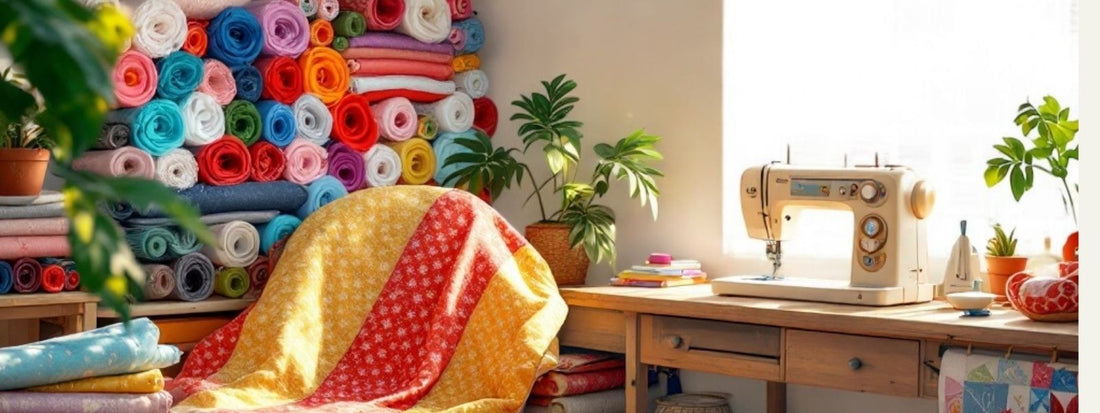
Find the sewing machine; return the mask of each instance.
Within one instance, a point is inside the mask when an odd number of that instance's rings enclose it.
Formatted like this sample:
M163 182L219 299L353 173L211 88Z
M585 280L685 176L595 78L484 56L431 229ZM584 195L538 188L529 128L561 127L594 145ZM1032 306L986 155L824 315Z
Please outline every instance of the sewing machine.
M917 178L911 169L899 166L839 168L811 168L775 163L748 168L742 175L740 196L744 222L749 236L766 241L766 255L772 263L772 275L729 276L711 280L714 294L779 298L879 306L931 301L933 297L933 284L928 282L927 236L923 220L932 210L935 194L930 185ZM787 277L778 274L782 263L782 242L788 239L799 222L799 211L809 208L847 210L854 214L854 232L850 281Z

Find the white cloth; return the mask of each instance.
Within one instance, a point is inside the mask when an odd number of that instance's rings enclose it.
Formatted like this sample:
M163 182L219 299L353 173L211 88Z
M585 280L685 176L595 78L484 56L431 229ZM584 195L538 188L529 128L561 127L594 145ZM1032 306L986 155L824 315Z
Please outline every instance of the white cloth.
M208 257L215 265L230 267L245 267L252 264L257 258L260 246L260 239L258 231L253 225L243 221L233 221L223 224L215 225L209 228L214 235L217 242L216 246L207 245L202 248L202 254Z
M135 0L125 0L126 5L136 5L130 17L135 29L132 39L132 45L135 50L152 58L158 58L166 56L172 52L180 50L186 38L187 26L186 16L181 8L171 0L146 0L142 2Z
M441 131L448 132L463 132L468 130L472 127L474 119L474 105L470 96L462 92L457 92L452 95L439 101L428 104L418 104L414 105L418 114L430 114L435 117L439 125Z
M200 20L208 20L213 18L224 9L235 6L244 6L248 4L250 0L174 0L188 18Z
M185 101L181 108L181 114L184 122L185 146L200 146L208 144L225 135L225 116L222 108L212 96L199 92L193 92Z
M194 186L198 178L198 165L194 155L188 150L177 148L157 158L155 162L155 179L171 188L182 189L186 189Z
M294 103L292 108L296 120L297 136L318 145L323 146L328 142L333 126L333 121L332 114L323 102L313 94L307 93L299 97Z
M365 153L364 157L366 165L366 181L368 187L382 187L395 185L401 176L402 168L400 157L395 150L386 145L380 144L375 144Z
M465 93L474 99L481 98L487 94L489 86L489 80L486 73L481 70L473 70L455 74L454 79L457 90Z
M388 76L353 76L351 80L351 92L358 94L387 90L402 89L445 95L453 94L456 90L456 84L452 81L442 81L420 76L396 75Z
M451 31L451 13L447 0L405 0L406 7L404 16L396 31L410 36L422 42L429 43L439 43L447 39Z
M324 20L331 21L336 18L339 13L340 9L338 0L320 0L320 4L315 15L319 18Z

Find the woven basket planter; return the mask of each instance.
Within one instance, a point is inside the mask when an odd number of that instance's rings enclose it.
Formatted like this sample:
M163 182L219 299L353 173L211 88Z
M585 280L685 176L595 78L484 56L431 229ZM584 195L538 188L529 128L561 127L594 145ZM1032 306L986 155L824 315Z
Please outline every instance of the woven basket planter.
M529 225L525 229L525 236L530 243L548 264L558 286L568 286L584 284L590 262L583 248L570 248L569 237L570 226L566 224L551 222L541 222Z

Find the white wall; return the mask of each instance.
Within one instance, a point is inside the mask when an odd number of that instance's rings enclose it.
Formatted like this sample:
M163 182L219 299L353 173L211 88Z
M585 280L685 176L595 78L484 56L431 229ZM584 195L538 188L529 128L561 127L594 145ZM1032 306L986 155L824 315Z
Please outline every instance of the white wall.
M722 0L697 0L673 2L661 0L477 0L474 5L486 27L486 45L479 53L491 81L490 96L500 109L502 121L494 140L498 145L520 146L515 123L506 120L516 110L508 104L522 93L542 90L538 82L564 72L580 84L575 93L582 99L572 114L586 124L582 176L591 173L592 145L597 142L611 142L640 127L665 138L658 144L666 159L660 166L667 176L661 180L660 217L656 223L649 218L649 212L627 198L624 185L615 189L605 198L618 216L618 250L620 266L642 261L650 251L665 251L679 257L700 259L711 276L734 273L730 260L722 254L721 219L721 76ZM935 411L934 401L863 394L799 386L788 386L789 412L891 411L896 413ZM734 412L764 411L764 382L686 371L682 378L685 391L717 390L732 393ZM495 205L519 229L540 218L535 202L522 206L531 186L508 192ZM613 271L605 264L591 267L588 283L606 283ZM534 168L542 159L532 155L526 159Z

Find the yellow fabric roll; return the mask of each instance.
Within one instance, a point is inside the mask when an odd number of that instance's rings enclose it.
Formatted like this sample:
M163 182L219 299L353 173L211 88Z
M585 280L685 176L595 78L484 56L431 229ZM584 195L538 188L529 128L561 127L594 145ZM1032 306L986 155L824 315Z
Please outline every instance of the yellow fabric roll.
M123 375L94 377L53 384L34 387L25 389L25 391L63 393L139 393L143 394L160 392L164 387L164 379L159 368L142 372Z
M421 138L412 138L405 141L387 144L397 152L401 160L402 172L401 179L403 184L418 185L427 183L434 175L436 171L436 159L431 145L425 140Z
M452 61L452 65L455 73L458 73L480 69L480 59L478 55L474 54L467 54L455 56Z

